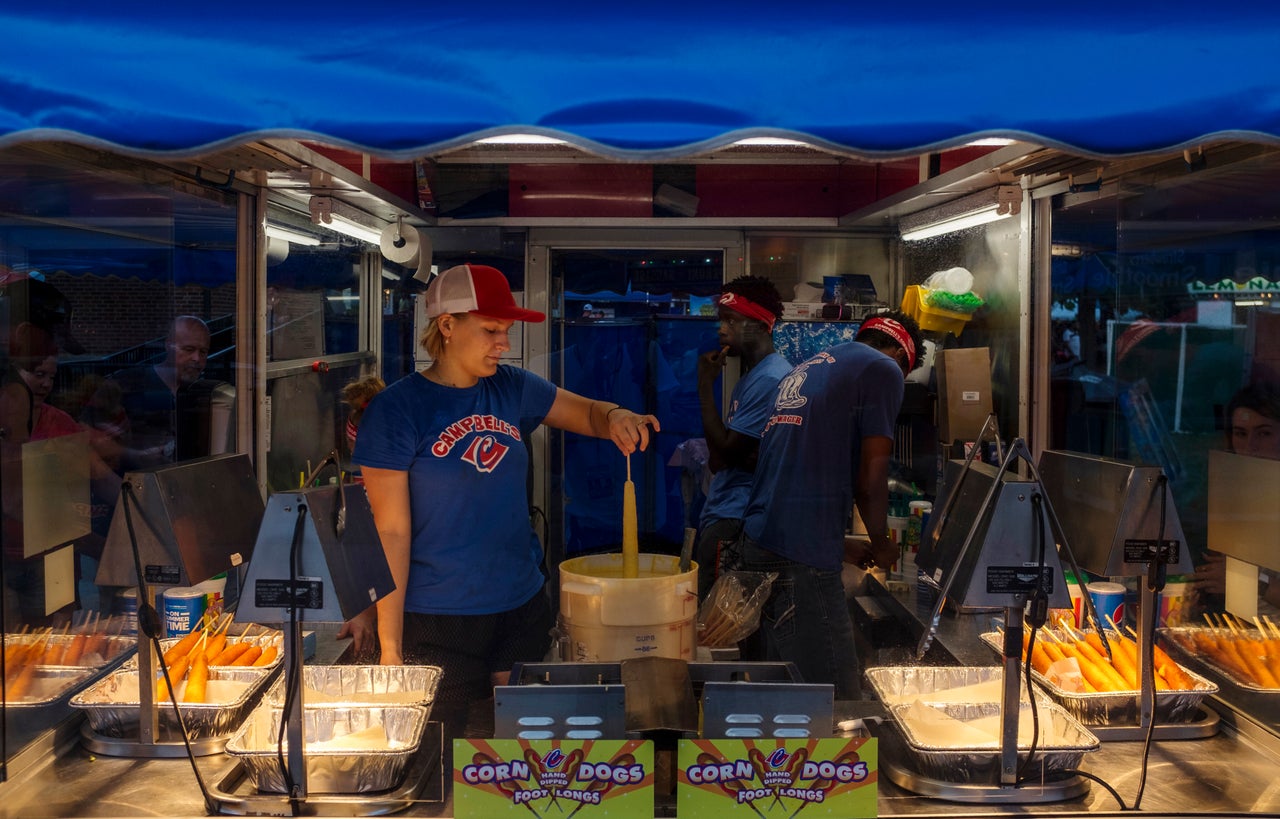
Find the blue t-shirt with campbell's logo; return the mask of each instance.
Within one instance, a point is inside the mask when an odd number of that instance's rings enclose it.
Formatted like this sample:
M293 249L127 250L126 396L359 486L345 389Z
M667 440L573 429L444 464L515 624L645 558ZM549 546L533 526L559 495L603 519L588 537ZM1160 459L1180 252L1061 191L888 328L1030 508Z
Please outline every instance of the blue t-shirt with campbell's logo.
M363 467L408 471L411 506L411 558L405 610L429 614L489 614L517 608L542 589L541 548L530 526L527 492L529 435L542 422L555 400L556 386L522 369L505 365L470 388L451 388L436 383L415 372L387 387L370 402L361 421L352 460Z
M818 353L795 368L779 382L775 404L760 444L755 480L744 517L744 532L764 549L817 569L840 570L842 563L844 533L850 521L863 439L869 437L892 437L904 390L902 372L896 360L860 342L848 342Z
M791 370L791 365L782 355L773 352L755 364L734 386L724 424L730 430L758 439L762 436L765 425L772 411L778 381ZM699 522L704 527L717 520L741 518L745 510L754 475L753 471L730 467L725 467L713 475Z

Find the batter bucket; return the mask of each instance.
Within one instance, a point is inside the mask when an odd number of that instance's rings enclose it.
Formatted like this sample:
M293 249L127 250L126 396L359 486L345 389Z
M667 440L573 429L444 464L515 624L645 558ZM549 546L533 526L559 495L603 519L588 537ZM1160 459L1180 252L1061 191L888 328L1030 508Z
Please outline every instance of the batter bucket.
M678 556L639 554L639 577L623 578L622 555L615 553L574 558L560 563L560 623L567 637L567 648L562 659L586 662L609 662L647 656L654 656L693 661L695 646L697 601L697 563L691 563L689 571L680 573Z

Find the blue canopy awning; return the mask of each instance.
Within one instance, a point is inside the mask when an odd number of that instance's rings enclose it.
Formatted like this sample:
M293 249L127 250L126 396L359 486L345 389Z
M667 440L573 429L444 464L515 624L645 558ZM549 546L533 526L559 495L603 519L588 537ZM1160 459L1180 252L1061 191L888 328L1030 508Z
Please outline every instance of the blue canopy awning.
M1015 137L1102 156L1147 152L1194 144L1216 135L1276 142L1280 130L1280 9L1269 4L1231 0L1208 5L1174 0L1142 9L1096 0L1030 10L920 2L869 9L826 0L766 6L737 3L555 4L295 3L158 4L141 0L95 3L42 0L0 10L0 144L49 138L99 143L141 154L185 154L264 137L313 138L397 158L413 157L497 131L548 132L607 153L652 159L689 153L755 134L799 135L821 145L872 156L906 156L984 136Z

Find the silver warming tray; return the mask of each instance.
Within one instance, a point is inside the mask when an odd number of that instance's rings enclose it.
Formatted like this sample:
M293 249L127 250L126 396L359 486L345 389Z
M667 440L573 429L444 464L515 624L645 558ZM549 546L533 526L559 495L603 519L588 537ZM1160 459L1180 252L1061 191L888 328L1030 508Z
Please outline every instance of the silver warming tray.
M266 668L210 667L206 703L181 703L186 681L178 684L179 705L190 739L202 739L229 735L241 724L272 675L271 670ZM110 674L72 698L69 704L84 711L91 728L107 737L126 737L138 732L140 700L137 668L122 668ZM176 732L178 725L172 703L166 699L156 703L161 728Z
M1071 692L1062 688L1034 669L1032 677L1051 697L1084 725L1099 726L1132 725L1141 722L1140 691L1106 692ZM1182 670L1193 680L1194 686L1191 690L1159 690L1155 692L1153 717L1158 723L1189 723L1200 715L1200 705L1205 696L1217 693L1219 686L1181 665ZM981 634L981 639L997 653L1001 651L1001 636L995 632Z
M999 743L1000 704L994 703L929 705L917 702L910 705L896 705L889 708L893 724L903 740L902 749L909 765L915 771L941 781L956 783L992 784L1000 781L1001 765ZM1078 768L1084 754L1098 749L1100 741L1061 707L1051 701L1037 704L1040 738L1036 744L1033 766L1036 776L1049 776ZM1030 751L1031 704L1022 705L1019 723L1019 766L1025 765Z
M403 778L407 762L418 750L427 721L427 710L416 706L364 706L357 707L306 708L303 717L304 748L308 790L319 793L344 794L384 791L396 787ZM260 792L288 793L278 758L282 751L287 760L288 742L278 743L282 709L264 705L256 709L227 743L226 752L240 759Z
M37 665L45 665L54 667L102 668L122 659L137 645L136 637L114 634L106 635L101 642L100 649L84 654L74 663L63 662L59 660L51 663L37 662ZM60 656L72 642L76 635L70 634L62 634L42 636L29 634L4 634L4 642L5 646L29 645L38 641L46 652L50 647L57 649Z
M308 666L303 669L303 699L306 706L339 706L366 705L371 706L416 705L431 709L443 670L434 666L336 665L332 666ZM283 706L285 679L282 674L269 691L265 701L272 706Z
M26 694L17 698L13 698L11 692L5 702L5 708L27 708L48 705L66 696L72 689L77 688L86 680L97 672L92 668L73 666L47 666L37 665L30 683L30 687Z
M988 702L999 703L1002 697L1003 669L997 666L987 667L958 666L954 667L925 666L921 667L883 666L866 669L865 675L876 695L887 706L907 704L917 700L933 704ZM1027 701L1027 686L1020 683L1019 697L1023 701Z
M1236 685L1251 692L1269 694L1280 694L1280 688L1263 686L1253 679L1245 677L1209 653L1196 648L1194 640L1197 636L1208 634L1216 636L1220 629L1187 626L1162 628L1159 632L1162 639L1167 643L1172 645L1180 656L1193 658ZM1256 633L1249 629L1249 635Z

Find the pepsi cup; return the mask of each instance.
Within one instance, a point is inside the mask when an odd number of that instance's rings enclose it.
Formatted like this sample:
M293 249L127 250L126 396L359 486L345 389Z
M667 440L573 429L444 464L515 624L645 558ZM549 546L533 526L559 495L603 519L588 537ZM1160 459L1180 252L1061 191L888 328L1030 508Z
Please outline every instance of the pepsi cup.
M1126 589L1122 584L1108 581L1096 581L1088 584L1087 589L1089 593L1094 607L1103 627L1109 627L1113 622L1118 628L1124 623L1125 615L1125 603Z

